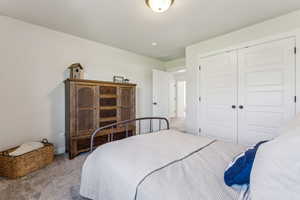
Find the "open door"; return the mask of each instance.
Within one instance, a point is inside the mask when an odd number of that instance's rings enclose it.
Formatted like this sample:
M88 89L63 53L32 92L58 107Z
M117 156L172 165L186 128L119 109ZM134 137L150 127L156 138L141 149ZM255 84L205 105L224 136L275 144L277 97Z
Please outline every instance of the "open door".
M167 72L157 70L153 70L153 102L152 108L154 117L164 117L169 118L169 87L171 79L171 74Z

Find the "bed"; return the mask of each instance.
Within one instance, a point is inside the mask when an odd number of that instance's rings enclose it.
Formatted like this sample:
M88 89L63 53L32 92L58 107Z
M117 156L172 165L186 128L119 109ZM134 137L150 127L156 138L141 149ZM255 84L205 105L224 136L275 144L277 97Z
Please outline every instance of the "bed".
M89 155L84 164L82 171L80 194L84 197L95 200L204 200L235 200L240 198L240 192L226 186L223 179L224 171L231 160L237 155L244 151L246 147L202 137L185 134L174 130L170 130L167 121L167 130L161 130L147 134L143 134L106 144L99 147ZM153 118L146 118L150 120L151 127ZM91 147L93 147L93 136L91 141ZM131 123L133 121L128 121L124 124ZM167 119L158 118L159 121Z

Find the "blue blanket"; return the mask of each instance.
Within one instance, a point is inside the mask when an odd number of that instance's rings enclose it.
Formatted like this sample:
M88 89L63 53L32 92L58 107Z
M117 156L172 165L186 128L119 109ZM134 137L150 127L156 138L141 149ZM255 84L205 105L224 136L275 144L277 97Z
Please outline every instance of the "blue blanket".
M224 180L226 184L226 185L230 186L237 185L248 185L250 181L250 177L251 171L255 157L257 151L260 145L268 141L262 141L257 144L252 148L249 149L245 152L236 157L233 162L229 165L228 169L225 171L224 176Z

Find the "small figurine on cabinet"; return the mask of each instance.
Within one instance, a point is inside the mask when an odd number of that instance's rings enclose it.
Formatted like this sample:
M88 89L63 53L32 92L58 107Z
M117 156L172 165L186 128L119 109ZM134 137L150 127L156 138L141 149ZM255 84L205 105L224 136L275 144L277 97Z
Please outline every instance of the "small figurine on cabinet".
M84 79L84 73L83 68L80 63L74 63L76 64L72 64L68 69L70 69L70 78L73 79Z

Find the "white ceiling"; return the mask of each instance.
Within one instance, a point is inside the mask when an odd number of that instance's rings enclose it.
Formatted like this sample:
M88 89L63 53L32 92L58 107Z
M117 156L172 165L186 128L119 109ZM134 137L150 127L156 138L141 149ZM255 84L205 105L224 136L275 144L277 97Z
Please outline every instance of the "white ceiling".
M300 0L175 0L174 4L170 10L164 13L154 13L145 5L144 0L31 0L0 0L0 13L21 20L85 38L152 57L165 61L184 56L184 50L186 46L219 35L271 18L290 12L294 10L300 9ZM152 42L156 42L158 46L151 46Z

